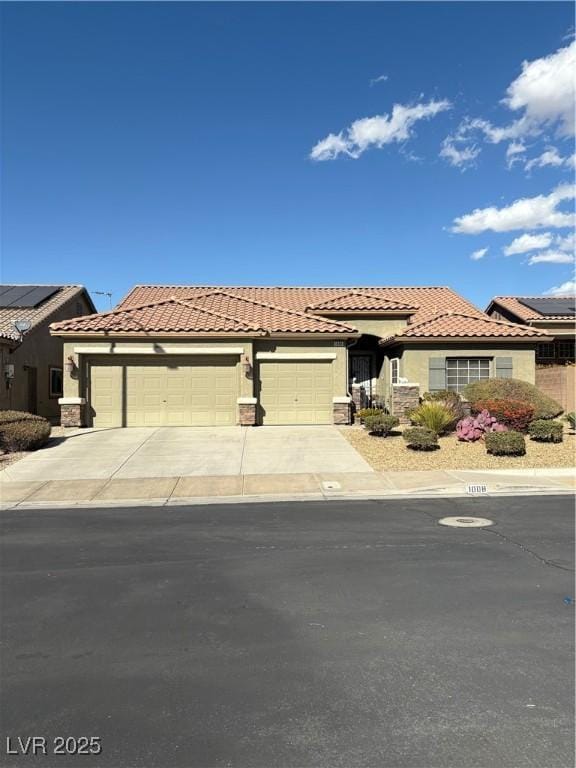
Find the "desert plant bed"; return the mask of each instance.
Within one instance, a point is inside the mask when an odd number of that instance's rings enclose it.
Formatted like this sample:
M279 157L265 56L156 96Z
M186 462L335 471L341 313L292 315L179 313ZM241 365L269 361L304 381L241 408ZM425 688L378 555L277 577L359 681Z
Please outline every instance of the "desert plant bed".
M484 441L480 440L473 443L459 442L454 434L438 437L439 450L433 451L413 451L407 447L399 429L384 439L371 436L364 429L357 427L344 427L340 429L344 436L376 471L435 470L442 470L518 469L574 467L576 463L576 436L566 429L563 442L554 444L526 440L526 454L522 456L494 456L487 453Z

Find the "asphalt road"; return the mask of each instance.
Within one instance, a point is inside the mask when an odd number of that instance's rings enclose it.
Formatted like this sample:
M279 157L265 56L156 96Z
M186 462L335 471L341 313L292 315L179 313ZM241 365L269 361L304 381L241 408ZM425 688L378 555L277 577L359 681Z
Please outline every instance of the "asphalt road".
M565 598L573 597L573 501L572 497L293 503L126 509L16 510L2 513L2 766L198 767L383 768L573 768L573 607ZM100 737L102 754L56 756L55 737ZM472 514L492 518L498 523L491 529L451 529L436 525L439 516ZM21 752L28 736L46 737L46 755L7 755L7 748ZM68 741L72 751L85 743Z

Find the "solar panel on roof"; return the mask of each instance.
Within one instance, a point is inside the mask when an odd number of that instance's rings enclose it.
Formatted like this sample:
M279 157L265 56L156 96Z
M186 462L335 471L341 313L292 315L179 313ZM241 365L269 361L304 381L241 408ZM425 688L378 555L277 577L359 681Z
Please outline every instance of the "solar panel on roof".
M0 308L35 308L53 295L59 290L59 286L39 286L30 285L26 286L0 286Z
M568 299L554 298L522 298L517 300L525 306L544 316L567 315L576 315L576 300L573 298Z

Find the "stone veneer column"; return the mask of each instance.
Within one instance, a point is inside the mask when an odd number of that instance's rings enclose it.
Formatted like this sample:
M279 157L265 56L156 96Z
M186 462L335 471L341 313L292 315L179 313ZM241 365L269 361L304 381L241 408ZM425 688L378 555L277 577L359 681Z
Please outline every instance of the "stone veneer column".
M257 400L255 397L240 397L237 399L238 409L238 423L242 426L256 426Z
M348 396L341 397L333 397L333 424L351 424L352 398Z
M420 387L418 383L405 383L401 384L392 384L392 393L391 408L392 414L398 417L401 424L409 424L410 420L406 415L406 411L415 408L419 405Z
M366 400L365 389L362 385L356 384L352 384L351 389L352 395L352 399L354 406L355 411L360 410L364 408L366 404Z
M86 402L85 398L77 397L63 397L58 400L61 412L61 427L81 427L85 426L85 406Z

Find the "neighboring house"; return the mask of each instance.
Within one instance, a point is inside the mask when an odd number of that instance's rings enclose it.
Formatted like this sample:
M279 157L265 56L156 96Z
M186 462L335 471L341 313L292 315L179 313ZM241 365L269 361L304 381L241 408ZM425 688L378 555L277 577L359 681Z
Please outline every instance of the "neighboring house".
M545 392L560 402L566 411L576 410L575 382L574 375L576 328L576 296L554 297L496 296L490 303L485 312L493 318L507 320L511 322L545 330L549 333L550 337L540 342L536 349L536 383Z
M496 376L515 377L534 383L536 346L548 337L545 330L492 319L447 287L373 287L353 288L136 286L113 311L52 324L52 334L64 340L65 368L62 424L102 427L182 425L252 425L349 423L354 405L379 401L403 417L405 408L415 405L422 392L447 388L459 391L470 381Z
M0 409L24 410L44 416L56 423L60 417L60 408L58 400L62 395L63 371L63 341L50 334L49 323L96 312L95 308L88 294L82 286L0 285L0 359L2 380L0 386Z

